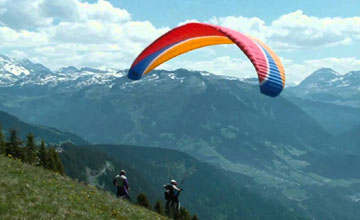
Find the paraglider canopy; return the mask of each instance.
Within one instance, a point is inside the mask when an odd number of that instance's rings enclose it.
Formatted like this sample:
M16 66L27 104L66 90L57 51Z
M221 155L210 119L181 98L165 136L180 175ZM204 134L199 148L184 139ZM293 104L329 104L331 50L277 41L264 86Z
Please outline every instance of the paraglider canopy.
M235 44L240 48L253 64L258 75L260 90L264 95L274 97L280 94L285 84L285 71L279 58L270 48L260 41L256 39L225 27L202 23L190 23L174 28L160 37L142 51L134 61L128 73L128 78L135 80L139 79L161 64L179 55L202 47L220 44Z

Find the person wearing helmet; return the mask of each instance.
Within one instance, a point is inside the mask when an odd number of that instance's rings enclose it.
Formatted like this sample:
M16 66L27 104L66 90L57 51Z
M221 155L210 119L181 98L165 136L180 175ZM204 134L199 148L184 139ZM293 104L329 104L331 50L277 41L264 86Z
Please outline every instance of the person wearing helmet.
M166 207L170 207L169 206L170 203L171 207L176 207L177 210L179 207L179 195L180 193L183 189L177 187L177 183L175 180L171 180L170 183L171 184L163 185L163 186L165 189L165 193Z
M118 198L127 199L130 201L129 191L130 189L126 175L126 174L125 170L121 170L120 174L115 176L114 180L113 181L113 185L117 187L117 196Z

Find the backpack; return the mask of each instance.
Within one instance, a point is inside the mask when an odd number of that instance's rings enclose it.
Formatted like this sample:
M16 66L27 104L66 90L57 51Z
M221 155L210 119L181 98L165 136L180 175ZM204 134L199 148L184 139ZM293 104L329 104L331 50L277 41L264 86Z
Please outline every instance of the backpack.
M171 200L171 199L173 195L173 191L174 191L172 186L171 185L167 185L165 186L165 190L164 194L165 200Z

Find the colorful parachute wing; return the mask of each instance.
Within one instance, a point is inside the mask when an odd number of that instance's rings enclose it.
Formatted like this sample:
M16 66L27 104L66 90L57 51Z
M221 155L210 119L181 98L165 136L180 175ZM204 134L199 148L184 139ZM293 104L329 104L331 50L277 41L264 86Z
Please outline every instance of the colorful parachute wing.
M254 66L257 72L260 86L260 90L263 94L274 97L280 94L285 84L285 72L279 57L266 45L257 39L250 37L236 31L223 27L209 24L197 23L189 23L173 29L163 35L142 51L133 63L128 73L128 77L135 80L139 79L161 64L177 56L195 49L207 46L222 44L236 44L250 60Z

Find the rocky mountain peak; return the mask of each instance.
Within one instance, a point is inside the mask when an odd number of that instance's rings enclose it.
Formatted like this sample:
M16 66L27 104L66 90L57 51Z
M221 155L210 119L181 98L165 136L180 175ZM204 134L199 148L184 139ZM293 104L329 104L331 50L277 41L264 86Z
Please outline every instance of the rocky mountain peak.
M76 68L77 67L71 66L67 66L69 67L64 67L60 68L57 72L56 70L56 73L68 73L72 74L81 71Z

